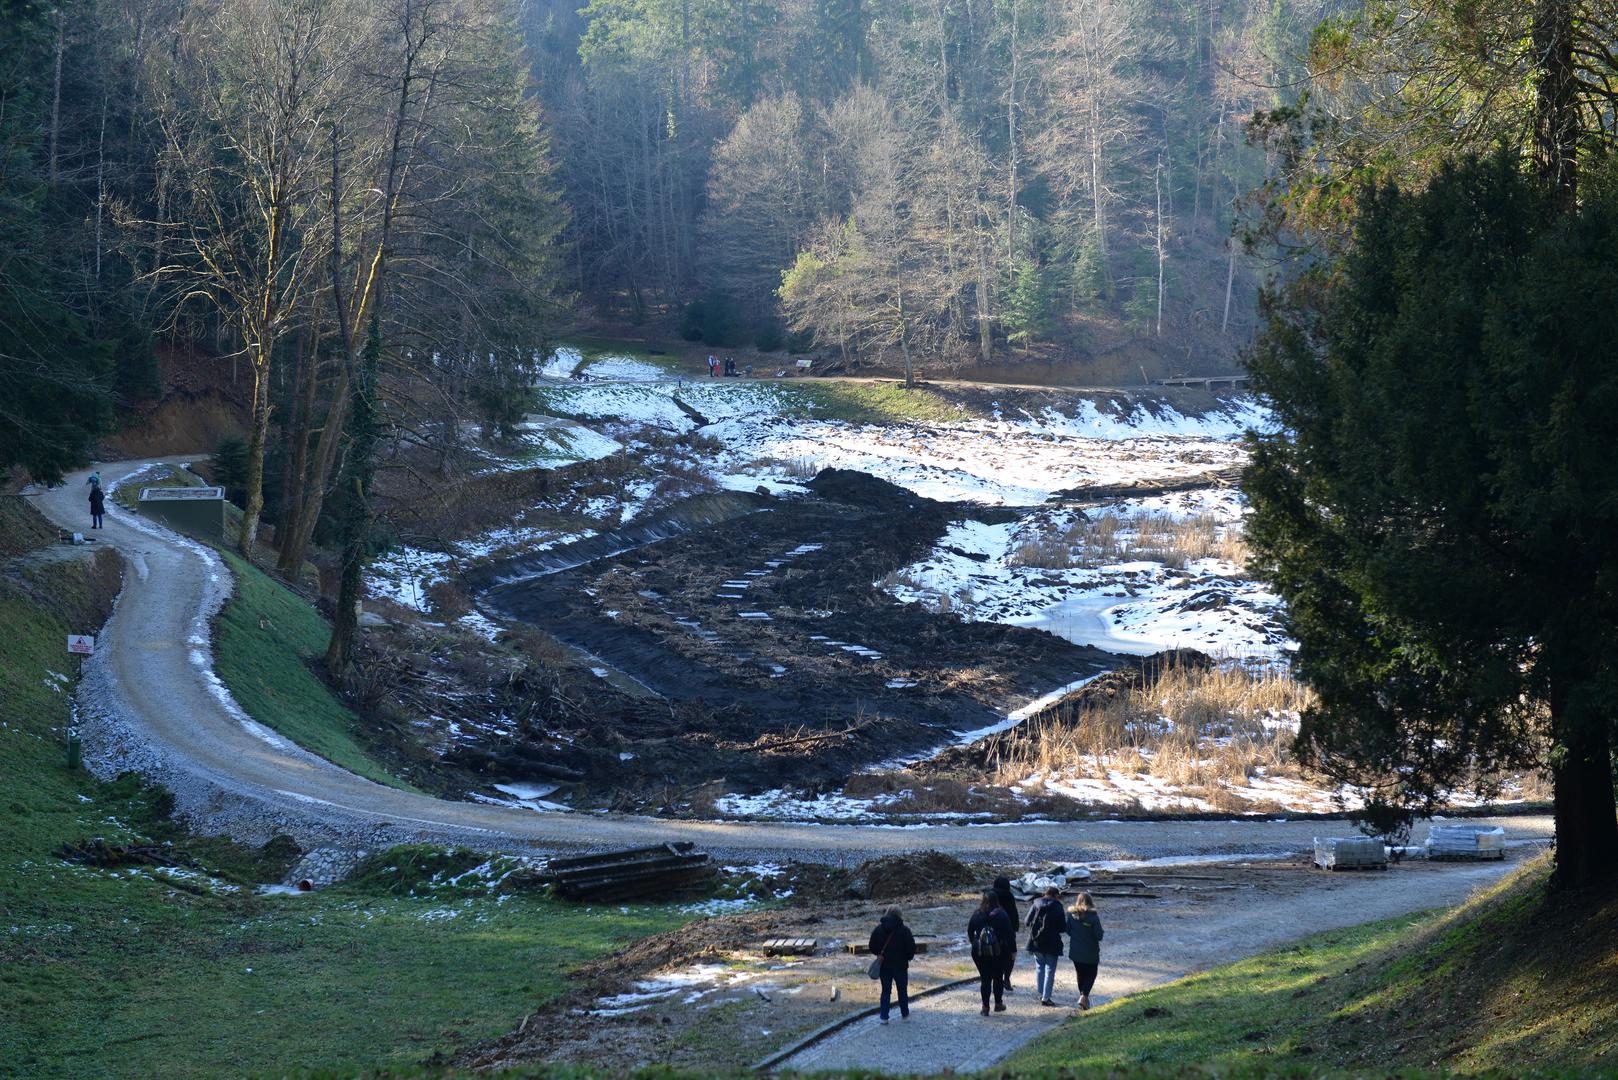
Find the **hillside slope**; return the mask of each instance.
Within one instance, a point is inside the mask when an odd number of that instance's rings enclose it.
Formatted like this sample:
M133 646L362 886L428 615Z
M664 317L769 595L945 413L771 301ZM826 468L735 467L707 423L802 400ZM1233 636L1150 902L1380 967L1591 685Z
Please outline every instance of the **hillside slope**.
M1313 1071L1437 1068L1461 1074L1575 1070L1579 1075L1618 1073L1618 897L1548 893L1549 858L1540 858L1466 904L1435 917L1413 916L1319 937L1113 1004L1074 1021L1009 1059L1004 1074L1012 1077L1061 1068L1104 1070L1134 1065L1205 1066L1226 1075L1273 1068Z

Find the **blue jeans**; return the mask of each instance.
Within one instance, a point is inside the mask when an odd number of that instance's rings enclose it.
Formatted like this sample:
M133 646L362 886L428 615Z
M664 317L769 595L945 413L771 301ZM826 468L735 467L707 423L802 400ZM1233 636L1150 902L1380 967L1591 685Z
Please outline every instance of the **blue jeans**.
M1037 967L1036 976L1036 987L1040 1000L1051 1000L1054 992L1057 971L1062 957L1058 954L1034 953Z
M891 972L884 968L880 973L880 983L881 987L879 1007L880 1018L886 1020L889 1016L892 991L897 987L900 1016L909 1017L908 980L908 968L902 968Z

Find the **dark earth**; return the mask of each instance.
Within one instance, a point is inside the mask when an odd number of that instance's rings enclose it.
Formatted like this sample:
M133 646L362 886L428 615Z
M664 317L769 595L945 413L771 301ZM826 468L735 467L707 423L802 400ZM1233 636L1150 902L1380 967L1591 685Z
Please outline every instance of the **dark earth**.
M524 738L455 747L452 760L495 779L576 779L592 801L664 788L669 810L679 810L694 789L723 780L725 789L744 793L788 785L811 792L840 786L860 768L936 749L1061 686L1124 663L1123 658L1026 628L977 623L896 601L873 583L923 556L958 519L1003 521L1015 510L931 501L863 473L826 469L811 482L809 496L780 498L726 494L691 501L698 505L573 545L480 568L462 582L488 612L531 624L614 677L591 691L589 714L530 726Z

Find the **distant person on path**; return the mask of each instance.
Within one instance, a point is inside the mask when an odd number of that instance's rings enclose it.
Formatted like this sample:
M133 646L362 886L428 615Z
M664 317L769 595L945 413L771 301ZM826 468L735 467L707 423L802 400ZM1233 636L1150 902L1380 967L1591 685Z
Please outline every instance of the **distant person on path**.
M1053 993L1063 951L1062 935L1066 928L1066 915L1061 902L1059 889L1055 886L1048 886L1041 897L1030 906L1026 921L1031 933L1028 943L1028 950L1034 954L1037 967L1036 988L1042 1006L1054 1006Z
M1003 996L1004 989L1005 953L1015 951L1015 933L1014 924L1000 905L1000 901L994 892L987 891L982 894L979 907L970 919L967 930L973 960L979 974L982 1005L981 1015L989 1015L992 994L994 1012L1005 1011Z
M101 479L98 470L92 472L87 479L87 484L93 488L99 488L101 485Z
M710 377L717 377L719 362L715 356L711 355L707 358L707 363Z
M910 1014L908 990L908 967L916 952L916 943L911 930L903 923L900 909L895 906L888 909L870 936L869 951L878 958L880 985L879 1019L882 1024L888 1024L892 993L896 987L900 1017L907 1020Z
M105 510L105 494L98 482L91 487L88 499L93 523L91 528L98 529L103 528L103 517Z
M1069 939L1068 953L1074 964L1080 993L1079 1008L1087 1011L1090 1007L1089 995L1097 977L1103 928L1091 896L1087 891L1081 891L1067 915L1066 928Z
M1014 932L1018 924L1018 909L1007 877L1001 876L993 880L993 890L1001 908L1005 913ZM1003 984L1005 992L1009 993L1013 990L1011 975L1016 960L1016 950L1013 942L1012 947L1007 950L1004 957Z

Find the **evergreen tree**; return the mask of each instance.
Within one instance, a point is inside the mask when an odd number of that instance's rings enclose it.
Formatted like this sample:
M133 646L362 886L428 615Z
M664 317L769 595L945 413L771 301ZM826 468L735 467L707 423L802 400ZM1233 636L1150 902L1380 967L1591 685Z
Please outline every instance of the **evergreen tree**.
M1002 317L1010 343L1026 345L1034 339L1048 333L1053 324L1054 296L1049 274L1042 267L1030 260L1022 259L1016 266Z
M1554 184L1526 176L1516 161L1500 156L1445 166L1419 195L1390 185L1362 191L1353 242L1337 264L1319 266L1266 304L1268 320L1249 365L1276 425L1252 437L1253 459L1243 484L1254 509L1248 529L1256 566L1286 600L1299 670L1321 702L1305 716L1297 743L1304 757L1338 779L1371 785L1373 815L1391 820L1433 808L1453 786L1504 768L1546 766L1554 780L1558 882L1570 886L1618 874L1618 837L1610 756L1618 710L1618 447L1618 368L1611 362L1618 333L1618 194L1607 184L1570 215Z

